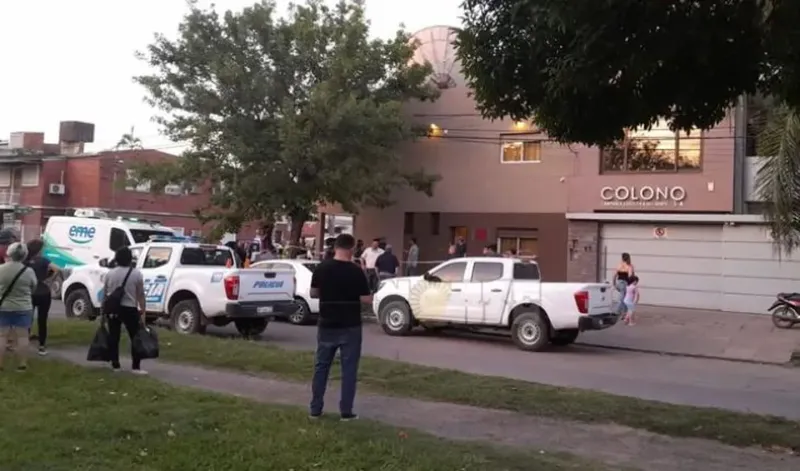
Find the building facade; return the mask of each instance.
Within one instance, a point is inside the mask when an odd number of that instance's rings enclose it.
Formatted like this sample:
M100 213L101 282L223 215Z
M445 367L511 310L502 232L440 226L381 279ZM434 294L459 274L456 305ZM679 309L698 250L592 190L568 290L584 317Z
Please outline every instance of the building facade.
M545 281L610 281L624 251L630 253L642 284L642 302L646 304L731 311L764 312L777 291L792 291L800 267L794 259L776 258L762 218L752 207L754 170L758 166L745 150L746 105L731 110L723 121L710 130L676 134L660 122L648 130L632 130L620 144L609 149L557 144L536 129L535 123L483 120L476 109L450 45L454 30L437 26L416 34L421 44L418 59L435 63L433 80L442 91L440 99L431 103L408 103L406 110L412 123L430 128L429 137L407 145L402 151L405 170L422 170L442 176L431 197L410 191L397 191L395 206L380 210L365 208L355 218L355 234L361 239L384 237L393 245L407 247L412 236L419 242L421 257L431 265L445 258L448 244L458 237L466 238L469 254L477 254L490 242L538 259Z
M83 144L91 141L93 126L83 122L84 136L69 134L70 127L63 124L59 144L44 144L44 133L13 133L5 147L0 150L0 210L4 226L16 226L25 238L38 237L50 216L71 214L77 208L99 208L113 215L157 221L187 235L201 235L203 228L192 212L206 204L209 195L201 189L186 190L176 185L168 187L160 194L153 194L148 184L136 185L128 183L129 168L137 163L167 161L177 157L157 150L142 149L93 153L83 153ZM91 132L86 132L87 127L91 127Z

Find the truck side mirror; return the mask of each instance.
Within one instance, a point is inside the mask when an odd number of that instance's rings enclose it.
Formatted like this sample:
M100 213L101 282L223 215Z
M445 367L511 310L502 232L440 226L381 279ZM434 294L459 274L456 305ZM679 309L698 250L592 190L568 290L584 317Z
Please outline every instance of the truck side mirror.
M99 266L104 267L108 267L108 260L107 258L103 258L99 260Z

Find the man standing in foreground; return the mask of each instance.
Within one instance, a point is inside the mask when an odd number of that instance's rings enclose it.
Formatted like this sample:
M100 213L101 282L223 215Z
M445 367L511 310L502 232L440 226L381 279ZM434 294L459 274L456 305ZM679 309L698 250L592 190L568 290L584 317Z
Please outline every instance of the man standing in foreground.
M320 305L314 373L312 381L312 399L310 405L310 417L314 419L319 418L323 412L325 394L331 366L338 349L340 353L341 373L341 397L339 407L342 421L354 420L358 417L353 411L362 342L361 303L371 303L372 297L364 272L352 262L355 239L350 234L339 234L334 243L334 257L321 263L312 274L310 297L320 300Z

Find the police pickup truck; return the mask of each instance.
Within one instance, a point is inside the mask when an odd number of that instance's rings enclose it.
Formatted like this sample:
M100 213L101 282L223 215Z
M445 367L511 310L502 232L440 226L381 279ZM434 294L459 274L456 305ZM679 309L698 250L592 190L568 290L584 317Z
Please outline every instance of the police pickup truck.
M239 268L232 250L226 246L201 244L182 237L152 237L149 242L130 246L136 267L143 273L148 319L166 318L173 329L180 333L203 333L208 325L223 326L233 322L240 333L246 336L257 335L263 332L272 318L289 316L296 310L294 273L290 270ZM63 283L62 296L68 317L93 319L99 315L103 295L104 277L114 263L104 257L96 264L75 267Z

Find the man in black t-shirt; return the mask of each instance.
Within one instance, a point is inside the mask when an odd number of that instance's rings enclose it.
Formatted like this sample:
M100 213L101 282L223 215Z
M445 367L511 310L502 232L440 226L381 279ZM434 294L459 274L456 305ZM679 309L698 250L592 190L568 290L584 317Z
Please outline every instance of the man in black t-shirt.
M362 342L362 328L361 307L362 303L371 303L371 296L366 277L360 267L352 262L355 243L353 236L348 234L339 234L334 243L334 258L321 262L312 275L310 296L320 300L320 306L314 374L312 381L312 399L310 405L310 418L318 418L323 414L324 398L331 366L337 351L340 351L341 373L341 390L340 409L341 419L345 421L357 418L353 411Z

